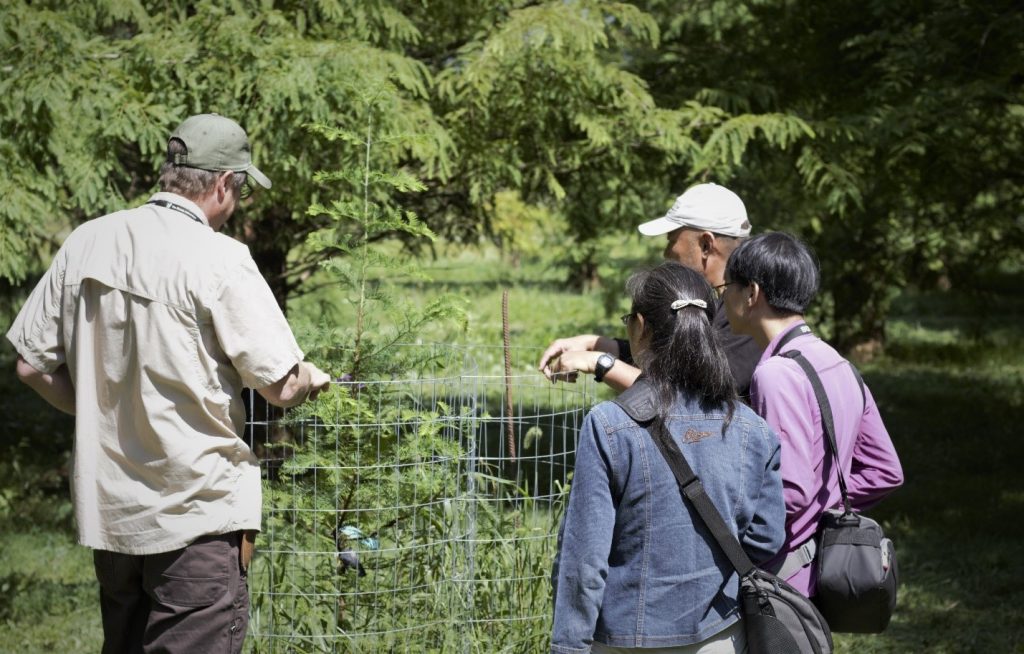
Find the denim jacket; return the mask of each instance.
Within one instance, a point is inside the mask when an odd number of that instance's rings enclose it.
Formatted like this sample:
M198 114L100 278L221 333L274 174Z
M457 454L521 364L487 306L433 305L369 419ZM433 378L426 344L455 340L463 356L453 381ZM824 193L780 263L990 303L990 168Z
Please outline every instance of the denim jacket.
M559 549L553 572L554 620L551 646L552 653L590 652L592 641L620 647L670 647L701 642L738 621L738 577L694 510L685 502L672 472L646 430L612 402L602 402L587 415L580 433L569 501L559 534ZM704 411L696 401L679 398L666 419L668 429L725 520L755 564L771 558L783 544L785 520L778 439L765 422L746 406L736 402L734 416L723 434L726 408Z

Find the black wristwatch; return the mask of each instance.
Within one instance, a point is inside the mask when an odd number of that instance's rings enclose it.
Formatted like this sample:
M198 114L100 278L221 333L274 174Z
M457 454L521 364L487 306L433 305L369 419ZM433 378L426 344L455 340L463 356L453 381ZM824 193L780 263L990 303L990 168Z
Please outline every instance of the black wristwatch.
M616 362L616 358L610 354L606 353L602 353L597 360L595 367L595 373L594 377L597 382L602 382L604 377Z

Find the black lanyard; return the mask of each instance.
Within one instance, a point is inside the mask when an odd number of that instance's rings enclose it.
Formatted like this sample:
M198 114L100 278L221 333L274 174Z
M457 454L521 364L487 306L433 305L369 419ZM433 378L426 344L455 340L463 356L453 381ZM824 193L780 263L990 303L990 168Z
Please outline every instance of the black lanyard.
M781 339L772 352L771 356L776 356L784 346L794 339L805 334L811 334L812 332L810 327L805 323L800 323L788 331Z
M195 221L201 224L205 224L202 219L193 212L183 206L164 200L150 200L147 204L157 205L183 214Z

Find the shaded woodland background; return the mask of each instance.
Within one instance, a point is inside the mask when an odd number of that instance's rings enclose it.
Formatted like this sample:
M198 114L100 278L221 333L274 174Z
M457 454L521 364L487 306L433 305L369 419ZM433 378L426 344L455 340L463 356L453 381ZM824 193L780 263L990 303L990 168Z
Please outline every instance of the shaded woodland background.
M1024 504L1019 429L1024 413L1024 100L1024 5L1006 0L665 2L385 0L278 2L272 0L37 2L13 0L0 9L0 308L5 327L70 230L93 216L141 203L152 192L167 135L186 115L212 111L232 116L248 129L259 167L275 182L228 222L232 235L247 243L301 337L327 325L337 347L350 346L352 316L323 272L326 257L340 271L345 251L324 241L325 230L340 244L346 228L331 218L362 198L360 169L365 153L346 133L373 138L373 169L392 172L366 199L416 214L390 214L436 233L437 240L416 239L417 229L374 229L372 237L391 257L418 261L436 281L380 278L418 306L445 292L467 300L465 331L424 333L428 340L500 343L500 290L512 289L512 338L526 347L578 332L615 333L625 274L658 258L662 243L636 237L636 223L662 214L687 186L704 180L725 184L743 196L756 231L786 229L808 240L820 256L825 288L812 317L822 334L860 360L904 461L908 485L876 511L899 544L904 583L897 617L884 636L838 638L840 652L1024 652L1019 513ZM13 349L0 355L0 425L0 651L97 650L99 623L89 552L74 545L66 478L72 426L13 379ZM353 241L370 236L366 223L350 226Z

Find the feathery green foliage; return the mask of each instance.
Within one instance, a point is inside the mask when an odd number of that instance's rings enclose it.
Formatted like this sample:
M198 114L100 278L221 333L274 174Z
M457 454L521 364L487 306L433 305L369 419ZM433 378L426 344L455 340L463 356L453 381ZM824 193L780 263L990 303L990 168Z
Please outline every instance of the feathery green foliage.
M247 243L282 306L288 297L310 291L306 281L319 265L312 250L298 248L311 233L329 227L326 214L306 215L305 208L324 199L313 172L350 168L355 153L309 136L303 124L329 124L360 134L360 92L390 84L397 93L379 109L376 121L389 132L406 135L404 148L390 149L392 166L422 180L427 189L409 193L402 203L438 235L472 244L482 237L508 241L494 227L497 193L516 192L528 203L566 216L566 262L572 262L577 283L594 276L594 235L632 227L638 217L661 211L683 178L668 180L667 167L692 169L689 177L727 175L754 141L785 147L807 130L791 117L722 112L709 122L702 117L703 101L664 105L649 91L651 80L632 70L643 52L660 47L663 27L637 4L593 0L475 3L452 0L297 3L256 0L154 3L104 0L94 3L31 3L15 0L0 19L0 152L12 155L0 187L11 200L0 207L0 275L15 284L40 269L67 230L90 217L141 201L153 188L167 133L188 114L212 110L235 118L250 132L257 162L275 183L228 223L227 230Z
M399 99L395 88L385 85L365 90L359 97L356 114L364 123L362 132L320 124L311 126L311 131L330 142L359 152L363 159L360 166L315 173L317 184L348 200L312 204L307 213L311 216L326 218L326 226L308 234L304 248L327 274L328 284L341 283L341 298L354 309L355 324L350 328L329 327L314 340L327 350L321 353L356 380L399 371L392 345L415 341L421 329L426 325L438 322L460 322L465 329L464 314L455 297L443 295L421 309L414 309L379 288L379 278L423 278L420 266L412 259L397 259L377 250L373 244L386 235L402 234L406 239L436 239L433 231L419 219L415 212L403 209L397 200L426 188L407 168L389 169L416 152L415 143L422 139L418 134L390 131L402 125L379 124L380 117L396 109L390 106Z

